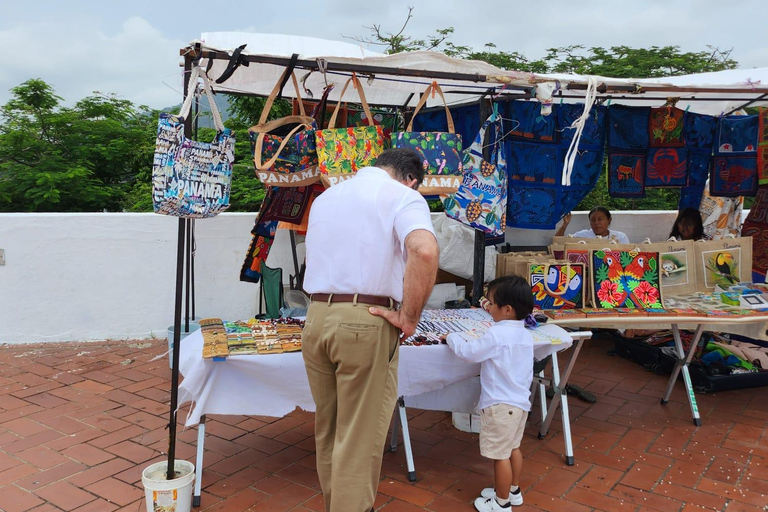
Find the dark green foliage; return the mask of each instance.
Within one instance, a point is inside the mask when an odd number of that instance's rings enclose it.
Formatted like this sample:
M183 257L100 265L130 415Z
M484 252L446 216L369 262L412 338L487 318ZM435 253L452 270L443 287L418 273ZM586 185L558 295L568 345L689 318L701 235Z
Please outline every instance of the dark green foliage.
M0 211L97 211L122 209L124 200L137 181L141 170L151 166L157 115L144 109L137 110L130 102L108 95L95 95L81 100L72 108L60 107L60 99L49 85L38 79L32 79L11 90L14 96L0 111Z

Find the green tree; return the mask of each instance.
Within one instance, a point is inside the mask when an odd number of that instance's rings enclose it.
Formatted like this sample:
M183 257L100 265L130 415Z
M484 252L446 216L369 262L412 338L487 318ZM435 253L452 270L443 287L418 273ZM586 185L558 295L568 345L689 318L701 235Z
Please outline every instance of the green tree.
M587 50L583 45L573 45L565 47L549 48L543 60L547 65L549 72L594 75L621 78L651 78L735 69L739 64L730 58L731 50L723 50L707 45L708 51L692 52L682 52L679 46L652 46L648 48L634 48L626 46L615 46L608 48L592 47Z
M126 195L135 183L139 170L151 164L153 147L150 142L155 123L155 115L111 95L96 95L83 99L70 109L61 106L62 99L55 94L51 86L38 79L30 79L12 90L13 97L0 111L0 211L87 211L120 210Z

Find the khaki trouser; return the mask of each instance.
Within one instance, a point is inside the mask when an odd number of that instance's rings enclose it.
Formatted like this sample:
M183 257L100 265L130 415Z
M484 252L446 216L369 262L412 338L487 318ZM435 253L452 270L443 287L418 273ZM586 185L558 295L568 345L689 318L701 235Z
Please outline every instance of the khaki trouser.
M341 303L330 304L315 301L310 304L302 338L302 351L311 390L316 406L315 439L316 445L316 466L327 512L370 512L376 496L386 436L397 398L397 378L399 330L382 318L369 314L367 304Z

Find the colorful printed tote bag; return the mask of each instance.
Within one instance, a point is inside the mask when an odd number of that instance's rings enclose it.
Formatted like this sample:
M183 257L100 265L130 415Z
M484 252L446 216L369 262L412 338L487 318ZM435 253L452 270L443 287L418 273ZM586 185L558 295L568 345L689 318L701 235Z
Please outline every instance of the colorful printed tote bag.
M596 307L607 308L627 307L632 308L663 308L662 293L659 268L659 252L631 251L599 249L591 251L590 258L592 283L593 303Z
M528 269L528 277L534 299L534 307L540 309L572 309L584 307L585 273L585 268L583 264L558 263L530 263Z
M392 148L410 148L418 153L422 160L425 173L424 179L418 191L424 195L433 195L453 193L457 191L463 175L462 150L462 137L456 133L452 116L448 108L442 91L437 82L432 82L423 94L405 131L394 133L392 137ZM432 98L437 92L444 102L448 132L413 132L414 118L424 106L431 94Z
M265 264L275 237L278 221L261 222L257 219L252 232L252 238L240 272L240 281L246 282L257 283L261 280L262 268Z
M210 218L224 211L229 207L235 140L234 134L224 126L205 72L194 66L191 73L187 95L178 116L161 112L159 120L152 172L153 187L152 192L154 213L187 218ZM200 77L212 112L216 134L212 142L202 142L189 139L184 136L184 123L190 111Z
M749 236L735 238L724 238L719 240L703 241L697 241L693 244L696 269L698 277L697 290L703 292L712 292L717 285L723 288L742 282L750 282L752 278L752 248L753 238Z
M483 231L493 236L502 236L506 230L507 180L507 170L504 145L501 141L501 117L495 112L482 126L473 143L464 153L463 160L464 175L457 192L444 198L443 203L446 215L473 228ZM495 141L490 162L483 159L483 145L486 129L493 123Z
M316 145L318 157L319 169L324 185L331 186L353 176L361 168L372 165L378 156L383 152L385 145L382 125L376 125L369 109L362 86L354 73L351 78L345 84L336 107L329 123L329 129L316 131ZM368 121L368 126L341 128L335 128L342 97L350 83L357 90Z
M315 145L315 120L305 114L296 77L293 73L289 73L298 99L299 115L293 115L270 121L266 120L284 81L287 77L287 68L265 102L258 124L249 129L249 136L254 154L254 163L257 176L265 185L283 187L295 187L308 185L320 180L317 168L317 155Z

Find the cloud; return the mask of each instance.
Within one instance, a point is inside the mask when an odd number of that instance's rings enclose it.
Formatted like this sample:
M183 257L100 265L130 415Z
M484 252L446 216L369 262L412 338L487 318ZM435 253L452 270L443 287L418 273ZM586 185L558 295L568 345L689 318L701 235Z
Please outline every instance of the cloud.
M11 96L10 89L31 78L39 78L51 84L68 106L94 92L111 93L136 103L158 108L179 103L181 96L181 74L178 51L186 43L166 37L140 16L126 19L116 34L106 34L98 29L97 21L89 17L75 17L53 22L48 21L23 25L0 31L0 46L8 49L0 55L0 103L4 104Z

